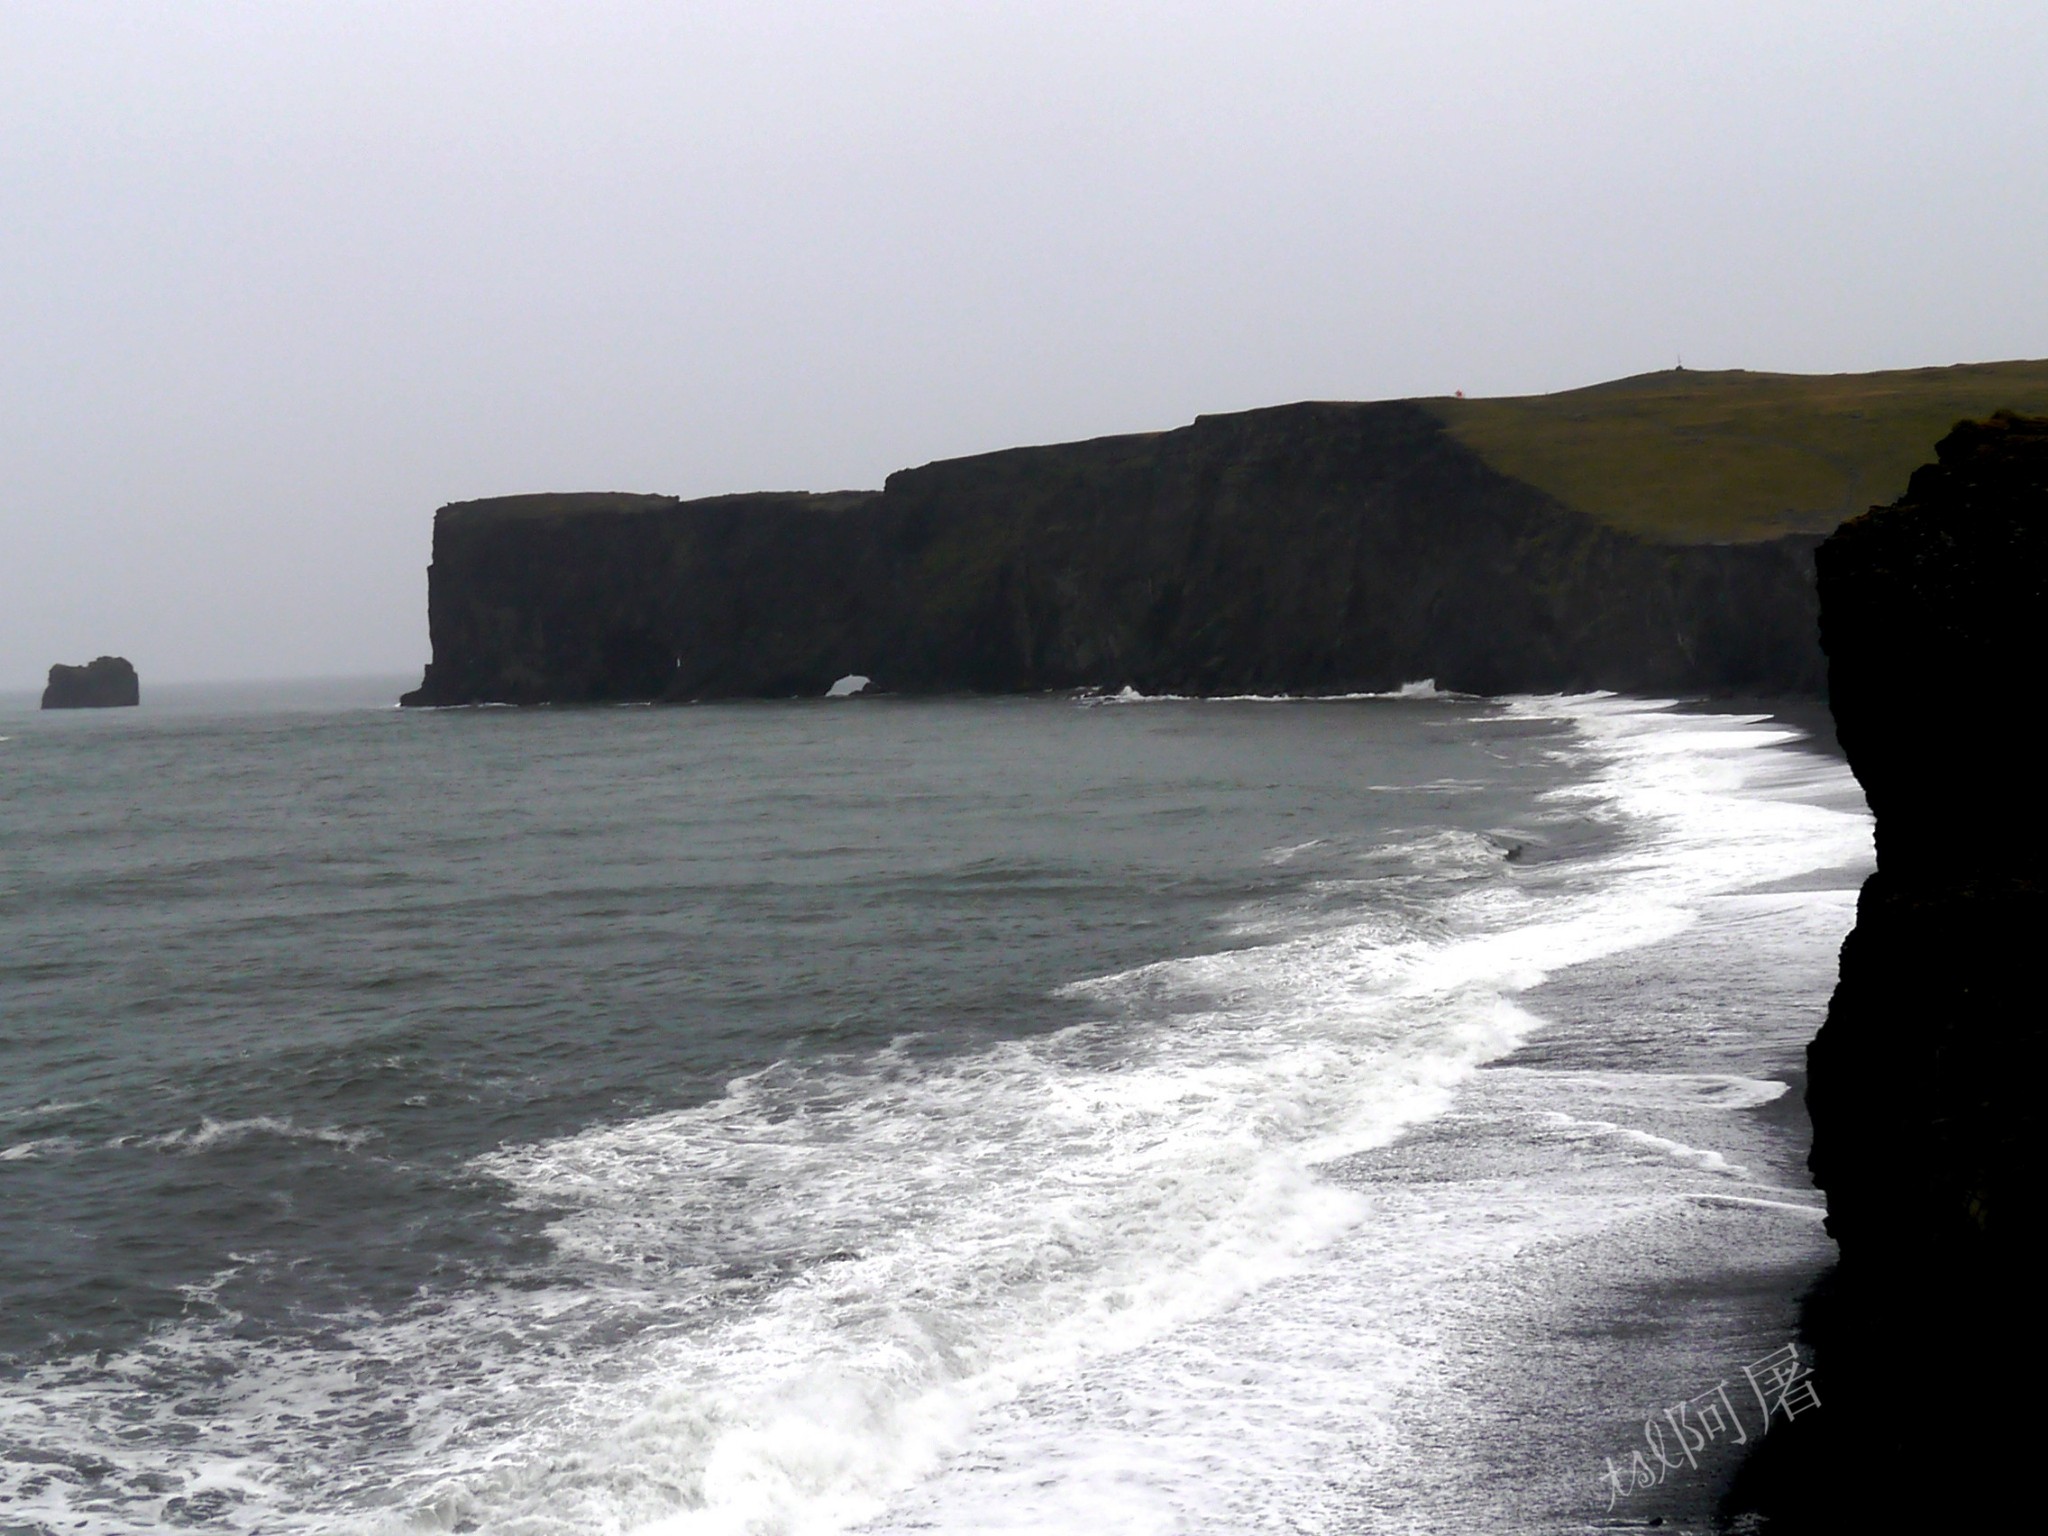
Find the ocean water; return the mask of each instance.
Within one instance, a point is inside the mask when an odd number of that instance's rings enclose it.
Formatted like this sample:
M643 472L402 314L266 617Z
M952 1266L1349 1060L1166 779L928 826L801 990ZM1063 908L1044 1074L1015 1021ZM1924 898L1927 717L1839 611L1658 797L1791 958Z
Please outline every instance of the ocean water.
M162 692L136 712L0 715L0 1532L1566 1531L1603 1521L1602 1452L1626 1457L1644 1416L1780 1343L1799 1287L1827 1257L1801 1146L1796 1076L1869 855L1868 821L1847 770L1777 722L1607 696L1479 701L1416 690L1349 701L855 700L661 709L394 711L386 691ZM1726 1466L1622 1510L1696 1520Z

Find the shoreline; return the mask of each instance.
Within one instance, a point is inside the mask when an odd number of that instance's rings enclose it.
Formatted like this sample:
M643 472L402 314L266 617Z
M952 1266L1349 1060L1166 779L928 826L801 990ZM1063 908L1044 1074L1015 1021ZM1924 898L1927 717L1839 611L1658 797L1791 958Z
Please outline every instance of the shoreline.
M1518 1536L1559 1536L1592 1528L1647 1526L1700 1536L1723 1529L1719 1511L1745 1466L1739 1447L1715 1446L1692 1468L1606 1507L1607 1458L1624 1467L1644 1444L1644 1419L1727 1382L1731 1393L1747 1391L1741 1371L1796 1336L1803 1300L1834 1259L1803 1164L1808 1142L1799 1065L1809 1015L1824 1006L1834 955L1827 930L1846 917L1846 905L1787 892L1774 898L1734 898L1764 913L1806 913L1811 921L1786 925L1766 979L1730 979L1722 969L1736 937L1751 952L1756 923L1737 922L1735 936L1711 919L1655 956L1636 950L1571 968L1521 998L1545 1022L1520 1048L1480 1068L1446 1117L1333 1171L1349 1187L1370 1186L1413 1167L1418 1178L1462 1152L1466 1179L1502 1188L1527 1180L1550 1210L1615 1200L1627 1214L1542 1236L1500 1261L1484 1281L1458 1280L1434 1302L1454 1338L1442 1402L1418 1438L1438 1453L1437 1478L1401 1479L1401 1494L1429 1498L1429 1529L1514 1530ZM1606 1044L1619 1002L1647 996L1681 1004L1697 996L1764 1014L1789 995L1788 1026L1742 1051L1704 1048L1681 1057L1630 1061ZM1729 1075L1786 1082L1786 1092L1755 1108L1676 1111L1614 1105L1616 1080L1655 1080L1659 1067L1676 1079ZM1650 1147L1628 1167L1630 1135L1708 1151L1754 1176L1728 1180L1657 1167ZM1556 1143L1534 1163L1518 1129L1542 1114L1619 1126L1619 1134ZM1499 1127L1475 1167L1466 1133L1481 1120ZM1377 1512L1393 1515L1404 1499L1384 1498Z
M1701 697L1680 700L1678 706L1683 712L1706 714L1751 714L1767 716L1772 722L1800 731L1805 739L1790 745L1806 746L1837 761L1846 762L1846 755L1840 744L1831 707L1825 696L1782 695L1766 696Z
M1536 1181L1556 1207L1602 1197L1632 1203L1614 1220L1516 1252L1493 1282L1441 1301L1467 1317L1471 1344L1456 1361L1436 1436L1453 1441L1446 1478L1411 1490L1416 1498L1454 1483L1466 1490L1452 1505L1428 1504L1433 1529L1512 1529L1520 1536L1648 1526L1700 1536L1726 1529L1731 1493L1749 1483L1758 1446L1780 1459L1792 1437L1781 1420L1764 1436L1747 1402L1748 1444L1706 1447L1693 1466L1607 1506L1603 1475L1645 1447L1644 1420L1726 1382L1732 1395L1749 1393L1743 1370L1803 1334L1808 1300L1835 1265L1821 1198L1804 1165L1812 1136L1804 1102L1806 1043L1824 1016L1864 868L1852 863L1707 899L1693 925L1672 939L1558 971L1517 1000L1544 1021L1516 1050L1478 1069L1445 1119L1411 1132L1398 1147L1354 1161L1353 1176L1378 1177L1403 1160L1426 1169L1452 1147L1455 1122L1495 1121L1502 1134L1467 1178ZM1654 1091L1716 1082L1784 1083L1776 1098L1728 1109ZM1535 1118L1572 1122L1544 1161L1531 1164L1511 1129ZM1686 703L1686 713L1764 715L1798 725L1784 709L1725 699ZM1861 812L1856 786L1815 774L1827 800ZM1840 763L1839 755L1804 740L1772 748ZM1616 1169L1617 1147L1634 1150L1634 1166ZM1659 1153L1699 1171L1654 1167Z

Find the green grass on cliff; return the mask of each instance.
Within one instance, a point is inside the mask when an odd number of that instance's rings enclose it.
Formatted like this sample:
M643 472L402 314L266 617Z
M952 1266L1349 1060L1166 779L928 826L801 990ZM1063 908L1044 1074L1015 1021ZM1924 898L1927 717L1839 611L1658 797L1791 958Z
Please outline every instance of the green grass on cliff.
M1800 375L1673 369L1546 396L1421 402L1492 466L1608 523L1663 541L1741 543L1795 532L1826 533L1847 518L1902 494L1911 471L1932 458L1934 445L1957 421L2003 410L2048 415L2048 361L2017 361L1851 375Z

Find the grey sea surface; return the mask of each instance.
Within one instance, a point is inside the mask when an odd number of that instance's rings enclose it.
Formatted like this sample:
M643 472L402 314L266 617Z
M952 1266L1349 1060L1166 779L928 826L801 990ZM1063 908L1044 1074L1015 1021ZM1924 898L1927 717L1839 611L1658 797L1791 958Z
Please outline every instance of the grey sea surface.
M1643 1418L1781 1344L1798 1291L1827 1257L1802 1157L1796 1074L1868 854L1868 822L1846 769L1773 722L1609 697L1481 701L1434 695L1301 701L863 699L669 708L395 711L393 683L152 689L139 710L60 715L8 700L0 721L0 1531L1572 1530L1655 1514L1688 1529L1730 1467L1724 1451L1607 1511L1603 1459L1638 1448Z

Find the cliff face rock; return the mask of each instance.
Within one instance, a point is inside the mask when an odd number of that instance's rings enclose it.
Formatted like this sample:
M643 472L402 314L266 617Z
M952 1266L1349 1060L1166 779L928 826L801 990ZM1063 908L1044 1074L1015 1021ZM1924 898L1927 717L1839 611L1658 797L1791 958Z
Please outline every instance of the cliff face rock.
M2001 416L1956 427L1899 501L1846 523L1816 554L1823 636L1839 739L1875 813L1878 868L1864 886L1827 1020L1808 1051L1813 1174L1825 1193L1840 1266L1806 1309L1825 1411L1762 1502L1796 1529L1993 1529L1996 1508L2011 1497L2031 1416L2013 1408L2041 1357L2033 1268L2042 1219L2044 1025L2039 947L2048 931L2048 892L2031 832L2040 783L2031 687L2048 661L2048 420Z
M1864 888L1828 1021L1811 1048L1816 1178L1829 1197L1829 1226L1849 1256L1893 1263L1927 1252L1972 1272L2004 1272L2038 1220L2038 1142L2042 1024L2034 947L2048 931L2048 888L2026 834L2042 783L2027 705L2048 650L2048 418L1997 417L1956 427L1899 501L1847 523L1818 550L1821 632L1838 735L1878 823L1878 869Z
M1657 544L1605 526L1492 469L1418 404L1306 404L1201 419L1178 431L1000 452L898 472L881 492L739 496L692 502L624 495L523 497L450 505L437 514L429 588L433 662L410 704L814 696L853 672L885 690L998 692L1093 687L1200 693L1386 689L1423 676L1474 693L1599 687L1659 691L1819 692L1809 536L1723 546Z
M50 668L46 688L41 698L41 709L122 707L139 705L139 680L131 663L123 657L102 656L82 666L54 665Z
M2042 783L2028 701L2048 652L2040 626L2048 615L2048 420L2003 416L1957 427L1899 501L1846 524L1817 551L1823 639L1839 738L1875 814L1878 868L1865 887L1829 1019L1813 1046L1814 1164L1844 1256L1894 1261L1922 1252L1988 1275L2006 1270L2039 1217L2035 1145L2043 1030L2033 948L2048 931L2048 887L2025 835Z

